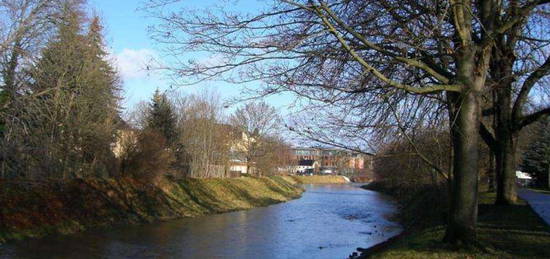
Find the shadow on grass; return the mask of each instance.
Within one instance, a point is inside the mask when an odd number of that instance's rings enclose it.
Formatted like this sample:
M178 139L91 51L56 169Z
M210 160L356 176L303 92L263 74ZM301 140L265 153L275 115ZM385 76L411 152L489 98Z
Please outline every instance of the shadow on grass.
M506 206L499 206L493 205L495 195L487 193L482 193L480 199L478 225L478 245L471 247L454 247L441 242L445 229L443 225L431 226L419 231L415 231L392 244L381 253L375 254L374 257L389 258L489 258L515 258L519 257L540 258L550 258L550 229L538 215L527 205L522 201L520 205Z

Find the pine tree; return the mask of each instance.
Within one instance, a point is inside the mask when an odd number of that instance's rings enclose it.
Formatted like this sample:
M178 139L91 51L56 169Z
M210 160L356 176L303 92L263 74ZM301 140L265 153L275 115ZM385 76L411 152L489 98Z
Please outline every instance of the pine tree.
M92 90L91 93L95 94L96 99L100 101L104 111L109 114L118 113L120 97L119 98L120 86L120 81L117 73L111 64L108 60L108 53L104 50L105 46L102 33L103 28L99 19L96 15L93 19L89 27L89 30L86 36L87 52L89 63L88 71L89 75L88 88Z
M157 89L153 97L149 107L149 113L147 117L146 124L146 128L149 130L155 131L165 138L168 145L172 146L176 143L178 138L177 123L177 118L172 105L164 93L160 93L158 89Z
M57 35L43 50L41 58L33 69L32 74L34 81L32 90L37 93L41 93L40 101L33 110L29 111L35 119L36 130L35 135L41 136L44 140L41 148L46 154L48 169L63 172L63 177L70 175L80 175L93 173L106 176L112 168L110 145L114 142L115 130L115 120L118 115L118 99L119 84L117 74L106 58L99 19L95 17L90 24L87 32L83 33L83 27L85 16L81 4L68 3L65 7L58 25Z
M87 148L86 152L93 156L87 159L99 160L104 162L104 170L111 170L107 166L112 166L108 161L113 157L110 146L115 140L116 122L119 117L119 100L120 84L118 76L115 70L107 60L107 55L103 41L102 28L100 21L98 17L94 17L85 36L87 66L85 68L84 75L86 84L84 94L80 97L82 113L81 120L85 128L84 133L87 138L83 139L82 146Z
M541 122L536 125L537 127L535 132L536 136L532 143L528 147L524 154L521 166L521 170L527 172L535 179L535 183L540 187L546 187L550 188L550 179L549 181L550 173L550 131L548 131L548 126L550 126L550 121L546 120Z

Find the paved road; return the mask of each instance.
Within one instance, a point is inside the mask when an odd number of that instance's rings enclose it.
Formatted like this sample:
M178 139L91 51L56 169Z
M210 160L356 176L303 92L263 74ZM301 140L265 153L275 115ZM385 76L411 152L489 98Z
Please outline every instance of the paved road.
M547 224L550 225L550 195L536 192L526 189L520 189L517 194L523 199L527 201L535 211L536 213L540 215Z

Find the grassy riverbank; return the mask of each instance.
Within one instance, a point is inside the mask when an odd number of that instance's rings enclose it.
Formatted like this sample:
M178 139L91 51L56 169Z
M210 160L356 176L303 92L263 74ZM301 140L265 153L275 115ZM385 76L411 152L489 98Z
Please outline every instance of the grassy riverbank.
M329 175L313 175L311 176L282 176L284 179L295 184L336 184L347 183L347 182L343 176Z
M50 234L67 234L95 227L119 224L135 224L186 217L193 217L202 215L240 210L282 202L299 197L304 190L296 186L296 182L283 177L275 176L271 177L246 177L227 179L186 179L175 181L165 179L155 186L144 184L132 179L77 179L66 182L54 182L14 183L0 182L0 243L10 240L44 236Z
M494 193L482 193L480 197L478 232L478 245L465 248L458 248L441 243L445 230L442 217L437 216L416 218L411 215L403 215L414 211L427 210L436 215L445 210L437 207L438 202L435 198L430 201L418 195L432 191L417 191L411 200L417 198L417 203L401 203L405 209L398 218L406 225L406 233L394 241L386 244L370 255L377 258L515 258L519 257L542 258L550 258L550 229L534 211L524 202L514 206L497 206L493 205L495 198Z

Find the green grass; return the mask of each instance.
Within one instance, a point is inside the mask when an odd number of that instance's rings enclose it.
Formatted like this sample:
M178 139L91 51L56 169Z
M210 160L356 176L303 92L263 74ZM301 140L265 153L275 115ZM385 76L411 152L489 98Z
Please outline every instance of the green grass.
M179 180L163 179L153 186L129 178L119 179L105 179L101 178L77 179L62 184L48 183L41 187L31 188L0 182L0 243L26 238L40 237L51 234L68 234L99 226L107 226L117 224L136 224L186 217L191 217L247 209L287 201L300 196L303 190L294 182L278 176L268 177L248 177L217 179L197 179L187 178Z
M537 258L550 258L550 229L542 220L525 202L512 206L497 206L493 205L495 197L494 193L483 193L480 198L478 232L478 245L470 247L455 247L441 243L445 230L443 225L432 226L406 235L392 244L385 250L372 256L379 258L516 258L520 257Z

